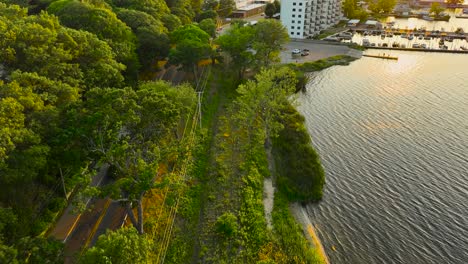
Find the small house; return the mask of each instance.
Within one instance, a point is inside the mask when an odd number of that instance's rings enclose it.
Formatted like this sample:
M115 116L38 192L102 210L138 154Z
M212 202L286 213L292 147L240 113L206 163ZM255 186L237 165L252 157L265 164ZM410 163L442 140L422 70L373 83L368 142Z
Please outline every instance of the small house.
M376 29L380 29L382 28L382 24L375 20L367 20L365 23L366 27L369 28Z
M348 27L355 27L359 24L360 20L358 19L352 19L348 21L347 24Z

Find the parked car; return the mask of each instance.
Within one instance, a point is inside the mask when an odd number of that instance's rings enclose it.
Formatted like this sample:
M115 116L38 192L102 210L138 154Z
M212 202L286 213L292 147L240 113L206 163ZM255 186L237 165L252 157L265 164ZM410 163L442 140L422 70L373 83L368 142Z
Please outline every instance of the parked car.
M294 49L292 52L292 54L300 54L301 52L301 50L299 49Z
M302 51L301 56L305 56L309 55L309 52L307 51Z

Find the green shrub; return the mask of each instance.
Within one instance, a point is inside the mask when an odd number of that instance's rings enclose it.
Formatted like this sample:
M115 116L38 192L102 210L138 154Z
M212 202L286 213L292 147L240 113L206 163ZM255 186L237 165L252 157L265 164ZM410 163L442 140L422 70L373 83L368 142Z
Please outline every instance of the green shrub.
M308 242L304 236L301 228L290 213L288 205L288 200L283 192L276 192L274 203L274 209L272 213L272 218L274 229L274 235L273 244L277 252L281 252L284 258L276 259L276 263L280 262L281 263L323 263L317 249L310 246Z
M288 197L291 201L311 201L321 199L322 195L322 189L325 182L325 178L324 171L319 159L318 155L312 146L310 137L304 125L304 119L291 105L285 112L282 121L284 128L275 140L273 145L277 160L278 165L278 177L277 182L278 186Z
M216 229L217 233L223 235L223 236L228 238L233 236L237 233L238 229L237 217L233 214L229 212L226 212L218 218L215 224Z

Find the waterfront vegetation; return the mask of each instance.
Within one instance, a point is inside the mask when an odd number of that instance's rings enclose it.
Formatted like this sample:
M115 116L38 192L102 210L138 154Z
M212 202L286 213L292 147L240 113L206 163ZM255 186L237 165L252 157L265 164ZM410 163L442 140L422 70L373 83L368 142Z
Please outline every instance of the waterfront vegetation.
M348 57L335 57L313 63L276 67L281 47L288 39L287 33L277 20L262 20L254 28L236 24L223 36L212 42L214 20L226 15L233 2L228 0L218 3L180 0L176 1L83 1L68 0L42 2L29 5L22 1L9 1L23 6L0 3L0 79L0 169L2 190L0 198L0 263L63 263L64 253L63 244L46 237L58 215L70 204L83 212L89 197L105 197L121 203L129 216L125 228L102 235L93 247L75 253L74 263L153 263L163 259L168 263L187 263L200 260L210 263L321 263L321 259L307 241L289 211L288 202L298 200L307 201L320 199L324 180L323 170L303 125L303 119L292 106L292 96L305 71L317 70L351 61ZM187 74L187 84L175 85L162 81L143 81L138 78L160 70L159 60L167 60L166 67L177 66ZM278 185L272 216L272 229L267 228L263 203L263 179L272 176ZM102 164L110 164L111 183L101 188L90 186L91 178ZM195 88L205 79L207 84L203 97L201 130L198 125ZM277 158L269 161L266 152L272 142ZM199 65L201 60L219 62L213 66ZM270 162L277 162L278 172L268 170Z
M291 106L285 110L282 121L284 128L279 135L274 141L274 154L276 161L278 174L277 179L277 185L286 196L292 201L313 201L320 200L323 194L322 189L325 182L325 174L318 155L312 146L310 137L304 125L304 118Z
M296 71L306 72L310 72L319 71L330 67L336 65L350 65L348 64L356 59L356 58L346 55L336 55L338 56L333 56L328 58L322 59L316 61L300 63L301 64L296 64L294 63L288 64L288 68L289 67Z

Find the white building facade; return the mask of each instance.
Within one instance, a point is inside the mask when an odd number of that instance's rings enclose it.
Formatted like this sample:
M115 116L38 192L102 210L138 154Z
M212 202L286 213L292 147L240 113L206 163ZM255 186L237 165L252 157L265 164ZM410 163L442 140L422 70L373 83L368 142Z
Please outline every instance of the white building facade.
M342 13L341 0L283 0L281 3L281 21L288 31L290 37L293 38L300 39L309 38L319 34L322 31L338 23L342 17Z

